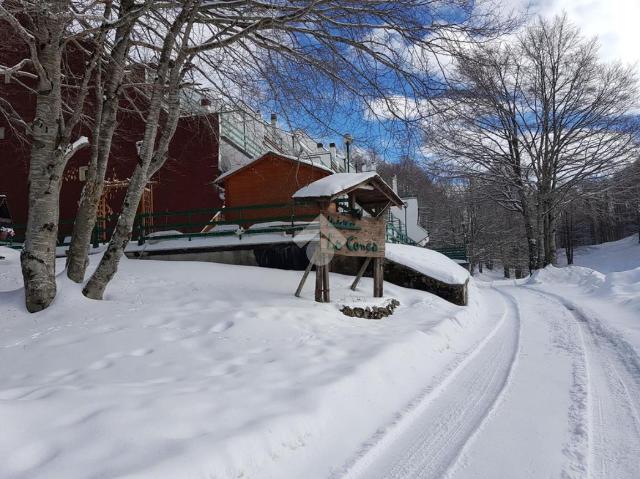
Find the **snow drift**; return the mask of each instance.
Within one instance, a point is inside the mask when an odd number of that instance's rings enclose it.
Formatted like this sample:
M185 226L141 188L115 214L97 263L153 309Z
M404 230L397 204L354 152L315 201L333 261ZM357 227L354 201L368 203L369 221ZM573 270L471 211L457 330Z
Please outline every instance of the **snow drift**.
M301 273L207 263L124 260L104 302L89 301L81 295L80 286L59 277L59 294L51 308L32 316L24 311L18 253L2 248L6 260L0 260L0 372L0 476L14 479L126 477L179 478L198 477L327 477L382 425L386 424L447 367L460 360L493 326L481 299L472 293L470 307L459 308L427 293L386 285L385 294L402 302L392 317L378 322L344 317L338 310L338 303L369 298L367 293L349 292L351 278L333 274L334 304L314 304L312 287L303 292L303 299L292 296ZM371 279L364 278L361 291L371 291Z

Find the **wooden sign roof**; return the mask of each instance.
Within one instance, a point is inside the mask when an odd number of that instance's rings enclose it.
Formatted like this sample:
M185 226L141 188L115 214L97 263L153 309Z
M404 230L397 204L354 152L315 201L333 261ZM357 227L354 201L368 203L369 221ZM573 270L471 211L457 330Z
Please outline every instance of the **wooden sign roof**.
M377 216L390 205L401 207L405 205L402 200L384 180L375 172L365 172L363 173L336 173L316 181L298 190L293 196L294 200L303 201L315 200L319 201L331 201L344 196L350 196L365 210L372 215Z

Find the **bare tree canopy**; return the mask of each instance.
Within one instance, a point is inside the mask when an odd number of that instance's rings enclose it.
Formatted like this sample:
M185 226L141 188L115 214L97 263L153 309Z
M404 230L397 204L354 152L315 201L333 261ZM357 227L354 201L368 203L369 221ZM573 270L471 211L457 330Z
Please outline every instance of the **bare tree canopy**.
M301 112L312 121L328 125L338 120L331 115L338 109L375 112L374 104L391 103L399 96L425 100L439 90L437 55L450 51L452 37L471 43L494 38L513 26L511 17L498 15L493 0L460 0L452 3L439 0L285 0L255 1L172 0L160 2L145 0L11 0L0 3L0 22L15 34L16 43L21 44L24 56L6 64L0 61L0 73L36 96L37 106L36 118L22 118L9 98L0 98L0 110L32 143L30 167L30 211L23 258L23 265L28 309L33 312L48 306L55 295L55 252L61 179L69 157L89 142L72 137L82 123L91 127L91 160L72 239L67 275L79 283L84 277L90 233L95 222L96 206L101 194L118 110L124 97L134 96L145 100L130 102L147 124L138 162L109 251L84 291L89 296L100 299L131 234L132 221L145 184L164 163L181 109L182 89L196 87L207 88L226 102L278 103L285 114ZM80 72L65 60L72 45L86 62ZM144 66L147 80L132 82L125 73L135 66Z
M452 175L479 179L493 187L485 190L496 203L523 215L529 247L529 267L533 269L555 262L555 236L558 213L577 186L588 179L610 175L637 158L639 122L634 114L638 106L638 82L632 68L617 64L604 64L599 61L597 40L586 40L565 17L557 17L553 21L539 20L524 30L514 41L468 48L458 62L454 79L458 88L442 98L440 114L427 127L426 140L431 153L440 160L439 166Z

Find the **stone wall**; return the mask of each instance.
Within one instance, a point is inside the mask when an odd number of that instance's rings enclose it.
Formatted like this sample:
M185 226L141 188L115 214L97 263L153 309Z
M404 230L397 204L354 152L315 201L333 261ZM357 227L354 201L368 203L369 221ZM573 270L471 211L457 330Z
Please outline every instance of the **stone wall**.
M468 305L468 281L461 285L453 285L445 283L425 275L403 265L385 259L384 276L385 281L404 287L426 291L436 295L454 304L464 306Z

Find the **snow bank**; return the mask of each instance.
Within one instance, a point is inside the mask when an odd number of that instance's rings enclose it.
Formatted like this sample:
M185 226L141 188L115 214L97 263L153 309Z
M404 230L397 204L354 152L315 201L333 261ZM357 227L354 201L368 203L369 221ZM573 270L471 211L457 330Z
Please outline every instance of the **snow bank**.
M640 267L640 245L638 241L638 235L636 234L618 241L605 243L598 245L582 247L577 247L574 252L574 265L586 267L605 273L624 271ZM558 259L566 265L566 258L562 249L558 254Z
M640 246L636 244L637 234L619 241L581 249L580 254L576 251L576 260L583 264L600 267L599 271L584 266L569 266L561 268L550 266L535 273L528 282L530 286L558 296L596 324L600 331L613 341L622 344L628 344L640 362L640 266Z
M4 257L4 259L0 259L0 292L14 290L17 286L22 285L22 277L20 267L20 251L6 247L0 246L0 257ZM2 317L0 308L0 321Z
M392 423L398 411L404 407L450 365L460 360L492 327L490 316L480 313L489 309L472 291L470 307L456 307L432 295L387 284L384 292L402 303L393 316L380 322L348 318L337 311L338 304L369 295L348 290L353 278L332 274L333 305L313 303L313 286L305 288L302 299L293 297L301 273L208 263L139 261L124 258L105 301L89 301L80 294L81 287L59 276L59 294L51 308L31 316L24 310L17 252L4 248L0 252L8 258L0 261L0 365L0 456L0 476L14 479L126 477L172 478L205 477L327 477L384 424ZM361 291L371 291L371 279L363 278Z
M535 271L531 277L526 282L531 285L542 284L556 283L560 284L577 285L592 291L601 287L606 280L606 276L600 272L588 268L576 266L560 268L550 265L541 270Z
M385 257L390 260L448 284L463 284L468 280L470 276L468 271L446 256L438 252L429 249L407 245L387 243L385 247Z

